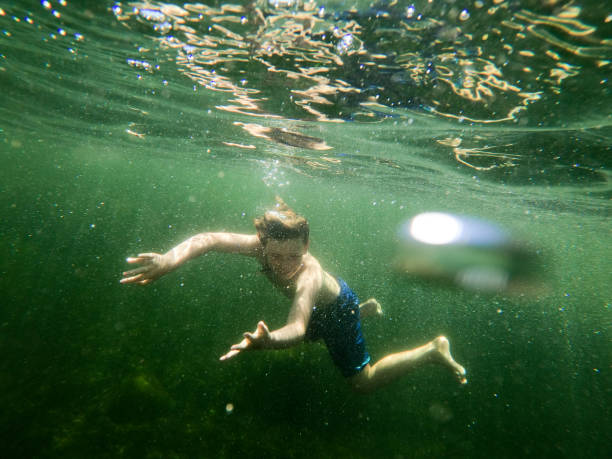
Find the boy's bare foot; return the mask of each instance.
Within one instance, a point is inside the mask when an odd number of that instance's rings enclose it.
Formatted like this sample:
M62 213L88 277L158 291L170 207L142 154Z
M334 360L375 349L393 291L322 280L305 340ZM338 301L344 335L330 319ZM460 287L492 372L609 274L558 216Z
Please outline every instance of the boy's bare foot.
M438 353L442 359L443 363L449 366L455 373L459 380L460 384L467 384L466 372L465 368L456 362L452 357L450 351L450 346L449 342L447 338L443 336L440 336L435 339L432 342L434 348Z
M382 308L379 302L375 298L370 298L363 303L359 305L360 315L361 317L378 316L382 316L383 314Z

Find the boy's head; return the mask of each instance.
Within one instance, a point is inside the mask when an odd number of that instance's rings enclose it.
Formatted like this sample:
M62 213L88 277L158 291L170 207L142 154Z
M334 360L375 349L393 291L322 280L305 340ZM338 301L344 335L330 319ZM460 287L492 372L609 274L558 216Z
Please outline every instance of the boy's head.
M277 203L274 209L266 212L263 217L255 219L255 226L260 240L263 246L267 267L281 279L291 279L298 273L303 265L303 256L308 251L309 231L309 226L306 219L298 215L285 204L281 199L277 197Z
M263 217L255 219L254 223L261 242L265 247L270 240L283 241L297 239L301 241L307 246L309 239L309 225L307 220L303 217L297 214L284 203L281 198L276 197L277 203L273 209L265 212Z

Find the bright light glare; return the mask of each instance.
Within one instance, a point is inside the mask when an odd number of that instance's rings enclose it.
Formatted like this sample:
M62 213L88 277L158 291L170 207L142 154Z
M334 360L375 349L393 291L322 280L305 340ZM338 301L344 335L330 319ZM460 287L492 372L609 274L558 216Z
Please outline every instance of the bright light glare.
M456 218L451 215L434 212L420 214L413 218L410 225L410 235L416 240L423 243L435 245L439 245L448 244L458 240L461 234L462 228L461 222Z

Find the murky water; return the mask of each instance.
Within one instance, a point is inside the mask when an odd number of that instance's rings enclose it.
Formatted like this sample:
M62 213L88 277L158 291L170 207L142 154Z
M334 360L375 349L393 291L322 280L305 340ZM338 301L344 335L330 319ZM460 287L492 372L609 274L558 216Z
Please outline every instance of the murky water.
M598 2L429 1L380 3L335 1L323 3L265 2L183 4L90 2L0 2L0 69L1 239L0 378L2 442L6 457L235 457L255 454L278 457L604 457L609 449L611 368L610 106L609 76L612 53L610 11ZM305 345L283 352L253 353L222 364L217 358L261 319L275 327L283 324L289 307L285 299L271 288L252 260L212 253L144 289L118 284L125 257L143 251L165 251L191 235L204 230L252 231L252 219L273 203L277 194L311 221L312 252L330 272L344 277L362 299L374 296L383 304L385 316L364 320L364 334L373 358L422 343L442 333L450 338L455 358L468 369L469 385L462 387L442 368L427 365L367 398L351 392L321 345ZM541 273L537 288L495 294L464 290L393 271L398 227L417 213L432 210L475 216L501 225L537 254Z

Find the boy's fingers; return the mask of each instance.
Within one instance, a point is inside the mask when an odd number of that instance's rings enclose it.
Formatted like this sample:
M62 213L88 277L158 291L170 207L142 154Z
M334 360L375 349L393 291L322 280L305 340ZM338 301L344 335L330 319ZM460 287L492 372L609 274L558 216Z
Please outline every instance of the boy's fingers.
M148 262L149 261L148 259L144 259L140 257L130 257L126 259L127 263L132 264L143 264Z
M138 274L138 275L130 277L125 277L119 281L121 282L119 283L130 283L137 282L142 278L142 274Z
M156 253L141 253L137 255L139 256L133 257L129 257L125 260L129 263L144 263L151 262L157 258L155 257L162 256Z
M123 275L126 276L132 276L143 273L143 272L147 270L148 269L144 267L140 267L132 270L130 270L123 272Z
M154 253L142 253L137 255L139 256L138 257L146 259L151 259L155 258L158 254Z
M241 351L238 350L232 350L219 358L222 361L229 359L233 357Z
M126 258L126 262L132 264L137 263L141 263L150 262L153 258L154 257L150 256L152 254L139 254L138 256L134 257L128 257Z

